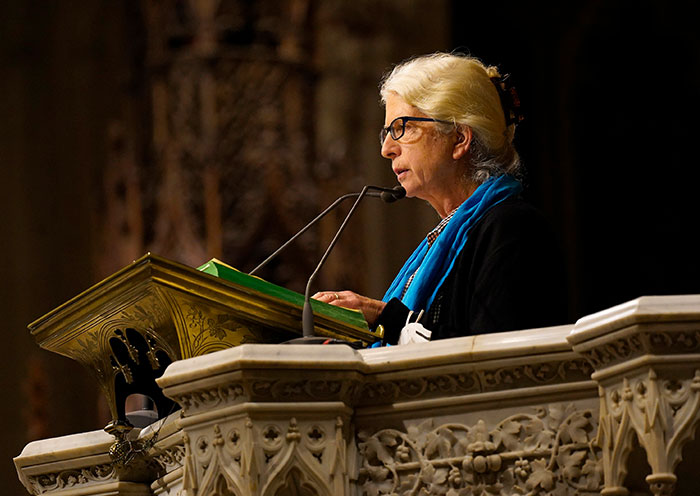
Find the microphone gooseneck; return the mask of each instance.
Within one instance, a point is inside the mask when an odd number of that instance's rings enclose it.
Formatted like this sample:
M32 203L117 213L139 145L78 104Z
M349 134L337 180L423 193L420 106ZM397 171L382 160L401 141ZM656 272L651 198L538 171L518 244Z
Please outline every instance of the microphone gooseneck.
M315 338L314 325L314 318L310 295L310 288L317 274L322 267L363 197L368 196L377 197L388 203L392 203L405 197L406 191L401 185L391 188L367 185L358 193L349 193L340 197L312 220L249 273L252 275L274 258L292 242L345 200L351 198L357 198L323 255L314 271L309 278L305 289L302 313L302 325L303 337L289 341L289 343L317 343L320 338ZM341 340L328 340L323 337L322 342L339 342L351 344Z
M349 193L342 196L337 199L299 231L283 244L247 274L253 275L277 256L288 246L300 236L338 206L339 204L348 199L357 197L362 193ZM391 203L405 197L405 190L400 185L393 188L388 188L370 185L365 187L366 191L366 196L377 197L381 198L385 203Z
M400 186L392 188L385 188L374 186L365 186L358 196L326 250L316 268L309 278L305 289L303 310L302 315L302 324L303 338L310 339L315 335L313 310L311 306L310 291L311 286L317 274L323 265L359 204L365 195L374 196L378 196L385 202L390 203L405 197L406 193L405 189Z
M365 186L359 194L357 198L323 255L316 268L309 278L305 289L304 300L304 304L302 314L302 330L304 339L315 336L314 327L314 323L313 310L311 306L310 289L313 282L317 274L335 245L348 222L362 199L366 194L368 190L372 186Z

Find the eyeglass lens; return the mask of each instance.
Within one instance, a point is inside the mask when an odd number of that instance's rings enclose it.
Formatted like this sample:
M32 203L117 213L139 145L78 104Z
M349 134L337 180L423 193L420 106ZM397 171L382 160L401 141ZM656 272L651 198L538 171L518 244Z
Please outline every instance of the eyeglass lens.
M383 144L387 136L387 134L391 134L392 139L397 140L401 138L404 134L405 130L406 119L402 117L398 117L391 122L389 126L382 128L380 132L380 143Z

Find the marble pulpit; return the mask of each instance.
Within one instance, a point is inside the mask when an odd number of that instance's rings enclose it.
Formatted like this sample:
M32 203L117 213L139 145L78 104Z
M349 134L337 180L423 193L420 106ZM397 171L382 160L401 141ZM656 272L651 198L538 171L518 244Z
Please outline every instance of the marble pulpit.
M693 472L700 455L693 440L700 418L700 295L643 297L583 318L571 325L451 339L421 344L361 349L343 345L242 343L192 357L174 356L152 382L176 409L145 428L88 432L30 442L14 461L20 478L30 494L61 495L273 496L400 495L671 495L700 494ZM227 304L224 288L218 288L216 307ZM168 314L174 319L187 317L185 311ZM197 297L212 296L201 290Z

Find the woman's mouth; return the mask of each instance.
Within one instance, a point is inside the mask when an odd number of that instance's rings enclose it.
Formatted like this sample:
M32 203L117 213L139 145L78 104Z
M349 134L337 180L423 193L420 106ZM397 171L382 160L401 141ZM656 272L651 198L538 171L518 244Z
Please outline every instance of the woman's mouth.
M410 170L406 169L397 169L394 171L397 177L397 179L401 180L401 178Z

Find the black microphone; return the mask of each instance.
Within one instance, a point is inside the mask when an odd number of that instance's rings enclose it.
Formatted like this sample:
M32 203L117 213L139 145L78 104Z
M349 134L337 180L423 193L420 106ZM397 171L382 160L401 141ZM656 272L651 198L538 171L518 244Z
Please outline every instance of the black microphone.
M291 341L297 343L306 341L311 343L318 342L311 338L315 338L313 310L311 306L310 291L312 283L320 269L325 262L347 224L363 197L367 195L374 196L370 190L379 191L379 196L386 202L393 202L405 197L406 193L405 189L401 185L391 189L372 186L365 186L359 194L356 200L326 250L316 268L307 281L304 297L304 303L302 315L302 324L303 338ZM337 340L329 340L332 342L344 342Z
M247 274L253 275L278 255L290 244L345 200L359 196L364 193L349 193L341 196L293 236L282 245L251 271ZM366 186L363 191L366 196L377 197L381 198L385 203L391 203L404 197L406 193L405 189L401 186L397 186L393 188L388 188L376 186Z
M386 203L392 203L405 197L406 195L406 191L404 187L400 186L396 186L390 190L385 190L380 193L380 198Z

